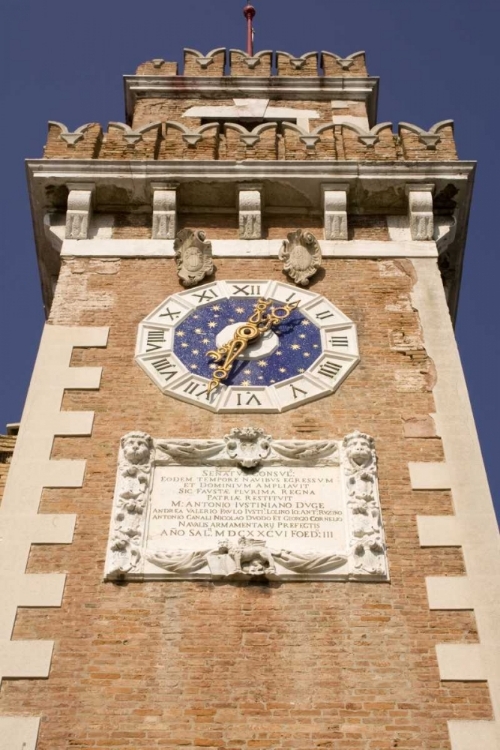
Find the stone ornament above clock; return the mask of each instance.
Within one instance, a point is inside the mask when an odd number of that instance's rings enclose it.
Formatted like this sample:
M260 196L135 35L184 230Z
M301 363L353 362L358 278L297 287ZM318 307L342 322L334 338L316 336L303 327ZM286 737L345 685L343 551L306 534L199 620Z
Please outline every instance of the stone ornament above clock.
M330 394L335 391L359 362L356 325L323 296L278 281L236 280L214 282L171 295L140 323L136 349L136 361L163 393L186 402L217 412L282 412Z

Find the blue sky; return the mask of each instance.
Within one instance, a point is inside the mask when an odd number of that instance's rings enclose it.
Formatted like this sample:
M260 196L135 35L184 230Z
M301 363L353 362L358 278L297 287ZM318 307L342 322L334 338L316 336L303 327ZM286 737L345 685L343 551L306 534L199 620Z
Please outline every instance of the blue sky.
M454 118L460 158L479 160L458 318L457 336L491 485L500 509L500 463L495 452L498 445L500 345L497 286L500 275L500 252L496 234L500 170L498 77L500 73L498 34L500 27L500 3L496 0L352 0L341 2L330 0L256 0L256 49L285 50L298 55L313 50L328 50L344 56L361 49L366 50L369 74L381 77L379 121L411 122L426 128L443 119ZM157 57L181 61L184 46L205 52L217 47L245 47L245 22L242 14L243 0L141 0L87 0L75 5L63 0L3 0L0 39L4 85L1 223L0 310L1 321L0 426L19 420L37 348L43 317L23 160L41 156L49 119L64 122L71 130L86 122L124 121L122 74L133 73L139 63Z

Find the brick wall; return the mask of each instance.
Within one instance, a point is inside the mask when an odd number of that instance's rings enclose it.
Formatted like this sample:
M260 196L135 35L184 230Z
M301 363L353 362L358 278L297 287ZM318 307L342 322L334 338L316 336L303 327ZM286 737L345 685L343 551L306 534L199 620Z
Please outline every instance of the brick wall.
M0 435L0 503L3 496L11 459L15 446L16 440L16 436L12 435Z
M282 415L216 415L162 395L133 361L137 323L169 294L180 290L173 259L71 260L65 260L49 322L64 325L110 325L109 346L102 350L75 350L73 365L104 365L101 389L93 392L66 392L63 409L96 411L92 438L57 438L52 457L88 459L84 488L44 491L40 513L77 513L78 521L73 545L33 546L27 573L69 572L62 609L18 610L14 639L55 639L55 651L48 681L4 681L0 695L1 714L42 715L38 750L209 748L213 750L313 750L450 750L446 721L450 719L490 719L491 709L485 683L440 682L434 647L436 643L474 643L478 641L472 612L429 611L424 576L464 574L460 549L419 547L415 516L453 513L449 492L412 492L409 481L408 461L442 461L442 447L428 416L435 408L431 390L435 372L422 344L419 321L409 298L415 275L410 261L326 260L311 290L326 295L357 323L362 361L336 394ZM158 437L220 437L235 426L258 425L280 438L340 437L357 428L375 436L379 460L380 490L392 583L318 583L253 586L174 582L116 585L102 582L119 440L127 431L140 428ZM266 260L216 259L217 278L283 278L281 262ZM370 226L355 225L354 231L383 231L375 216Z

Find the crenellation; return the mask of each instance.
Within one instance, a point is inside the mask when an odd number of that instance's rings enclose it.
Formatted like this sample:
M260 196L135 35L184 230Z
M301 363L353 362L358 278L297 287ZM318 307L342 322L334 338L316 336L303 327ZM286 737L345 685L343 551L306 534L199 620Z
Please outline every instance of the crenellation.
M44 148L44 158L49 159L67 159L80 158L89 159L98 158L99 153L102 143L102 127L97 123L90 123L79 127L72 133L69 132L66 126L59 122L51 121L48 124L48 134L46 144Z
M178 62L171 62L167 61L162 58L156 58L149 61L144 62L137 67L135 75L140 76L178 76Z
M325 77L346 76L367 76L365 53L364 51L353 53L345 58L339 56L330 52L322 51L320 58L320 64Z
M220 124L224 117L203 124L200 117L185 117L183 113L195 108L176 102L175 111L183 120L158 119L151 123L151 117L166 116L173 107L160 99L157 106L148 105L148 115L138 115L133 126L111 122L105 135L98 124L85 125L72 134L62 133L60 123L49 123L49 133L44 158L149 159L231 159L233 153L246 153L234 145L237 140L234 133L238 132L241 143L247 148L257 148L251 158L268 160L295 159L324 159L382 161L433 161L437 156L456 161L457 156L451 121L440 123L428 132L416 126L400 123L398 136L393 133L391 123L381 123L368 130L353 122L358 117L337 115L329 119L324 108L320 108L320 117L310 120L301 115L314 111L300 109L296 102L280 109L288 114L297 109L297 122L265 120L260 124L250 128L244 117L241 122L227 120L222 130Z
M205 56L197 50L186 48L184 50L184 76L198 76L219 77L224 76L226 63L227 53L226 48L218 48L211 51Z
M297 58L286 52L277 51L276 54L276 62L277 76L305 77L318 75L319 52L309 52Z
M261 51L252 56L241 50L233 49L230 52L230 75L235 77L240 76L245 76L264 77L269 78L272 74L272 70L274 53L271 51Z

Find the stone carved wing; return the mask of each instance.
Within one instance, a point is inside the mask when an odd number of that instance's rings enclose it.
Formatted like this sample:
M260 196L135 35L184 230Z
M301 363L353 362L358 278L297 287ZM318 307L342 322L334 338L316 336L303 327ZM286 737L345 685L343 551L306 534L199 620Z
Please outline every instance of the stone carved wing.
M146 556L148 561L172 574L187 574L196 572L207 565L207 556L211 550L190 551L186 550L176 550L169 552L163 552L161 551L151 552Z
M166 457L175 462L182 463L193 463L202 462L207 459L212 458L225 451L225 443L221 441L212 441L208 440L204 441L198 440L190 441L186 440L178 441L173 440L171 441L156 441L156 448L159 454L157 457L160 461Z
M314 461L328 457L338 452L338 446L336 441L273 441L272 446L273 450L282 457L295 461Z
M341 567L347 563L348 559L346 555L332 554L320 554L312 552L305 553L286 551L282 551L276 558L279 564L288 569L296 573L307 574L313 574L326 573L337 568Z

